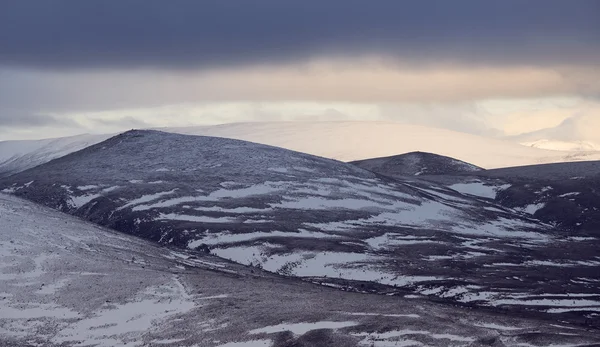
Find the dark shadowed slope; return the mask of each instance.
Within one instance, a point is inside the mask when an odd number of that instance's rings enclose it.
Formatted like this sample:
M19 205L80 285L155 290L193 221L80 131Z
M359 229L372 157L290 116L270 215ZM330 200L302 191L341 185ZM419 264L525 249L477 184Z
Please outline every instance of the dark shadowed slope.
M489 170L477 174L484 177L497 178L505 178L515 180L519 179L526 180L564 180L590 178L600 177L600 161L582 161L578 162L570 162L546 164L532 165Z
M350 163L367 170L391 177L431 175L446 175L467 172L481 171L483 169L474 165L449 157L430 153L420 152L413 152L404 154L387 157L368 159L350 162Z
M105 229L17 198L0 194L0 347L42 346L53 347L91 346L102 347L122 346L209 347L346 347L416 345L437 346L589 346L600 343L596 331L587 331L579 327L489 313L430 303L423 300L344 292L266 273L208 256L199 257L189 251L172 249Z
M275 272L335 286L375 292L418 293L468 305L487 305L554 315L583 322L593 315L600 303L593 286L598 277L597 245L567 238L528 216L454 191L439 185L410 179L391 180L349 164L273 147L229 139L171 134L154 131L130 131L88 148L0 181L0 189L124 232L145 237L164 244L210 251L222 257ZM552 267L546 264L565 264ZM549 301L546 294L555 296Z
M582 162L547 164L489 170L454 176L429 176L424 179L447 185L453 189L463 193L488 199L503 206L528 214L542 221L559 227L572 236L600 236L600 178L600 160L599 161Z

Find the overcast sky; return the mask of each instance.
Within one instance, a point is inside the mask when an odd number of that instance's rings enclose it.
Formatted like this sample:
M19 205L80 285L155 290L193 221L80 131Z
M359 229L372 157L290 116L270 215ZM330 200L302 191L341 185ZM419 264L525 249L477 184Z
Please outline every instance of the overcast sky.
M477 0L361 1L347 0L293 1L271 0L158 1L152 0L56 0L50 1L4 0L0 2L0 139L41 138L89 132L109 132L143 127L205 124L244 121L305 120L388 120L429 125L488 136L551 137L566 140L600 141L600 111L600 0L524 0L485 1Z

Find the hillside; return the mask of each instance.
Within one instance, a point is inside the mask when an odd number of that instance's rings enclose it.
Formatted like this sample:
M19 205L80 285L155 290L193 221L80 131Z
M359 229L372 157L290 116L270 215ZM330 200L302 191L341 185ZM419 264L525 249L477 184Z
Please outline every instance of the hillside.
M600 299L590 286L597 280L598 244L570 238L528 216L432 183L409 179L400 181L385 178L349 164L273 147L229 139L172 134L154 131L130 131L93 146L13 176L0 180L0 189L123 232L144 237L163 244L203 251L279 274L299 277L326 285L355 290L380 293L415 293L466 305L482 305L514 310L548 314L580 322L587 320L600 304ZM577 307L565 306L564 299L580 297ZM571 282L572 275L586 280ZM546 301L547 295L562 299Z
M568 231L571 235L581 237L598 237L600 228L600 193L598 189L600 182L600 161L586 161L584 162L558 163L513 167L450 175L427 176L422 178L430 182L443 185L458 192L486 200L535 218L543 222Z
M60 347L82 346L166 346L239 347L243 346L284 347L344 346L351 347L413 343L431 346L457 346L467 344L475 346L506 345L547 346L551 343L565 345L588 345L600 342L594 331L532 319L522 319L492 312L482 312L434 304L418 299L343 292L266 273L224 261L216 257L158 246L150 242L102 228L17 198L0 194L0 326L0 346L35 346Z
M372 171L390 177L414 176L431 175L449 175L458 173L479 171L483 169L474 165L452 158L430 153L418 152L412 152L388 157L368 159L350 162L352 164L367 170Z

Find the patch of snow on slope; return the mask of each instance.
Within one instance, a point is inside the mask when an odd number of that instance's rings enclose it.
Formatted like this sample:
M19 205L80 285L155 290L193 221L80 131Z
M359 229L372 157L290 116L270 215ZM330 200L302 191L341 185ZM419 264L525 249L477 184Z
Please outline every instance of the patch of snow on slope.
M78 209L85 205L91 201L101 196L101 194L85 194L87 195L75 196L71 196L69 201L71 206L77 209Z
M217 223L231 223L236 221L236 218L224 217L197 216L193 215L184 215L172 213L166 214L161 213L156 219L159 220L167 220L190 221L194 222Z
M313 238L337 238L341 236L337 235L333 235L319 232L313 232L301 229L297 232L283 232L279 231L265 232L237 233L225 232L212 234L208 234L205 238L188 242L188 248L194 249L202 244L211 245L223 244L254 240L255 239L271 237L282 237Z
M435 333L428 331L404 329L402 330L396 330L380 333L358 333L353 335L365 338L360 343L367 346L422 346L423 344L417 341L402 338L405 336L425 335L433 339L445 339L454 342L469 343L475 341L475 339L471 337L466 337L458 335L446 333Z
M210 251L218 256L243 264L258 266L270 272L277 272L300 277L322 277L364 281L370 281L393 286L404 286L419 282L424 282L445 279L437 276L408 276L396 274L377 268L376 262L385 260L376 256L362 253L320 252L305 251L283 254L267 255L267 249L260 246L241 246L226 248L216 248Z
M78 186L77 189L82 191L95 189L100 188L96 185L85 185L83 186Z
M358 325L360 323L349 321L344 322L330 321L318 321L320 322L308 323L282 323L277 325L256 329L249 331L249 334L270 334L282 332L289 331L297 335L302 335L308 332L313 330L326 329L339 329Z
M219 345L216 347L271 347L272 345L272 341L267 339L262 339L258 340L252 340L241 342L232 342Z
M563 198L567 197L576 196L582 193L578 192L569 192L571 193L567 193L559 195L559 197Z
M531 204L523 207L518 207L514 209L516 210L525 213L533 215L536 212L541 209L547 204L544 203L539 203L535 204Z
M266 182L243 188L230 190L226 189L219 189L205 196L191 196L174 198L162 201L149 205L140 205L136 206L131 210L136 211L141 211L159 208L169 207L187 203L209 201L217 201L228 198L241 198L253 196L270 194L284 190L285 190L285 186L281 185L286 182ZM125 207L124 205L121 209Z
M510 187L510 184L495 186L491 185L487 185L480 181L475 181L467 183L459 183L451 185L448 187L458 192L475 196L491 199L495 199L498 192L506 189Z
M544 242L548 241L549 237L540 233L527 231L527 229L537 225L505 218L502 217L496 220L485 223L486 224L468 226L462 225L457 225L452 227L452 231L458 233L462 233L470 235L475 235L499 237L515 237L529 239L536 242Z
M149 288L138 294L138 300L121 304L107 304L91 316L78 321L59 332L53 339L53 343L65 343L81 341L92 342L97 346L110 347L117 345L140 346L144 343L136 339L129 339L126 335L136 332L146 331L172 316L190 311L197 306L176 278L174 284L153 288Z
M297 209L304 210L311 210L338 209L360 209L373 207L373 201L349 198L345 199L326 199L318 197L304 197L306 198L294 199L288 199L276 204L269 204L273 208Z
M177 189L174 189L170 191L156 193L152 194L144 195L138 198L134 199L130 201L126 204L118 208L117 211L120 210L133 206L153 201L159 199L164 196L170 195L175 193ZM135 211L135 206L134 209Z
M432 240L426 237L403 236L390 233L387 233L380 236L375 237L364 240L372 249L377 250L383 248L394 246L405 245L426 244L437 243L441 243L438 241Z
M492 329L494 330L507 331L511 331L520 330L524 328L500 325L495 323L491 323L481 322L480 323L476 323L475 326Z

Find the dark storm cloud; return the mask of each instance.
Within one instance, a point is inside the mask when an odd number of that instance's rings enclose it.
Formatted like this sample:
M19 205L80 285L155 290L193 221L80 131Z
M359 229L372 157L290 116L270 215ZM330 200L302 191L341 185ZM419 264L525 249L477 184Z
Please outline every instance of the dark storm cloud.
M600 51L600 0L507 0L501 1L459 0L396 1L320 0L287 1L283 0L175 0L169 1L147 0L56 0L52 1L4 0L0 2L0 65L10 65L49 68L98 67L121 68L144 66L167 68L193 68L219 65L280 62L330 54L384 53L408 61L430 63L441 61L490 64L594 63Z

